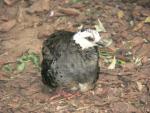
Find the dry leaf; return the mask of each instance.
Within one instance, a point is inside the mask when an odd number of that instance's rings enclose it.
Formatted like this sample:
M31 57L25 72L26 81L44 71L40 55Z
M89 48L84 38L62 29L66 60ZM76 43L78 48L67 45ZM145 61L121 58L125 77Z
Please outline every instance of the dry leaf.
M132 39L131 43L132 47L141 46L142 43L143 45L144 41L142 37L136 37Z
M123 18L124 14L125 13L121 10L119 11L118 11L117 15L119 19Z
M116 58L115 55L111 63L108 68L109 69L115 69L116 63Z
M123 65L122 66L125 71L133 70L135 68L135 64L133 63L126 63Z
M18 1L19 0L4 0L4 1L7 5L11 5Z
M139 110L131 104L130 103L122 102L115 102L112 109L113 111L113 113L134 113L132 112L137 113L141 113L137 111Z
M17 13L18 17L17 15L17 21L21 23L22 22L24 21L24 9L21 7L19 7L18 10L18 15Z
M27 12L32 13L46 11L48 11L50 7L49 4L50 0L40 0L36 2L35 1L33 5L31 5L28 9L27 7Z
M143 27L144 23L145 22L141 22L137 24L133 29L135 31L137 31Z
M13 28L15 26L16 22L15 18L14 20L10 20L6 22L3 22L0 26L0 32L6 32Z
M148 63L149 59L148 60L148 56L143 56L142 61L141 60L142 64L144 64Z
M72 8L59 8L59 11L65 14L74 16L78 16L80 13L81 12L76 9Z
M98 25L95 25L96 31L99 32L106 32L106 30L103 25L101 21L98 19Z
M142 83L137 81L136 83L137 83L138 90L141 91L142 91L143 87Z
M150 23L150 16L148 16L145 20L144 22L146 23Z
M136 58L135 58L134 62L137 66L141 66L142 65L142 61L141 61L143 57L138 57Z

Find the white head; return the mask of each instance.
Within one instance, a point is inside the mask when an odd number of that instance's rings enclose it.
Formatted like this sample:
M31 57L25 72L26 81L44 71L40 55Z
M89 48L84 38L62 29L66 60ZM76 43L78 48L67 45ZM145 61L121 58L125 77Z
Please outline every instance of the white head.
M98 44L95 44L101 40L101 38L99 34L96 30L89 29L85 29L87 30L77 32L75 35L74 33L73 40L75 40L75 44L76 43L80 45L82 49L86 49L90 47L96 46Z

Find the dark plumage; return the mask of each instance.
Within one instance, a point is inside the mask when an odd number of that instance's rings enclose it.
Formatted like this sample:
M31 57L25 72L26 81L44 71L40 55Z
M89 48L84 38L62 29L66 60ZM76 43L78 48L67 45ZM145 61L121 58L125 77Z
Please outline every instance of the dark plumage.
M75 43L75 40L73 40L73 37L75 33L66 31L58 31L53 34L46 40L44 41L42 51L43 58L42 65L42 71L41 71L43 83L50 87L52 89L54 89L58 87L64 87L71 90L79 90L83 92L91 89L94 88L96 82L99 76L99 70L98 61L99 59L98 50L96 46L90 47L86 49L82 49L80 45Z

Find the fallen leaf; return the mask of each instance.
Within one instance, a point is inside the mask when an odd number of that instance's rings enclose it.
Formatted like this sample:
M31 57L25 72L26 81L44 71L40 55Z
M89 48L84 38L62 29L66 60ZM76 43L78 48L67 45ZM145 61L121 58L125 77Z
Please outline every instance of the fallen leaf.
M136 37L132 39L131 43L132 47L141 46L142 43L143 45L144 41L142 37Z
M134 26L134 21L132 20L128 23L132 26L130 27Z
M22 63L18 63L17 66L17 70L18 72L22 72L25 68L26 63L24 62L20 62Z
M133 70L135 68L135 64L133 63L126 63L122 65L122 66L125 72L126 71Z
M84 6L84 4L78 3L71 5L72 8L83 10Z
M71 2L76 3L83 1L81 0L71 0Z
M101 21L98 19L98 24L96 25L95 26L97 32L106 32L106 30L103 25Z
M133 31L137 31L143 27L144 23L145 22L141 22L137 24L133 29Z
M25 12L23 8L21 7L18 8L17 20L19 23L20 21L20 23L24 21L24 14Z
M143 44L143 45L138 51L137 55L142 58L144 57L142 56L148 56L150 52L150 45L148 44Z
M142 60L142 64L144 64L148 63L148 59L149 61L148 56L143 56Z
M143 57L138 57L134 59L134 63L138 66L141 66L142 65L142 61L141 61Z
M111 63L108 68L109 69L115 69L116 63L116 58L115 55Z
M4 0L4 3L8 5L12 5L19 0Z
M137 81L136 83L137 85L138 90L141 91L142 91L143 87L142 83Z
M40 59L38 55L32 52L32 53L29 54L28 57L31 62L36 66L40 66Z
M135 17L139 17L141 14L142 7L137 5L137 7L136 5L132 11L132 16Z
M141 15L146 17L150 16L150 12L149 9L143 9L145 10L141 10Z
M9 64L5 64L7 65L2 66L2 69L4 72L11 73L13 70L12 66Z
M120 59L117 59L117 63L115 64L120 65L124 65L126 62Z
M102 39L102 44L106 47L110 46L113 42L114 41L110 38L105 39L107 38L103 39L105 38Z
M59 8L59 11L62 13L69 15L76 16L80 15L80 11L76 10L78 9L70 8Z
M124 13L121 9L120 11L118 11L117 15L119 19L120 19L124 17Z
M117 102L115 103L114 104L112 108L113 112L114 113L131 113L135 112L136 113L141 113L137 111L139 110L131 104L129 103L121 102Z
M146 23L150 23L150 16L148 16L145 20L144 22Z
M16 20L14 19L15 20L10 20L2 23L0 26L0 32L7 32L13 28L16 24Z
M27 12L32 13L46 11L48 11L50 7L49 4L50 0L38 0L36 3L35 1L33 5L31 5L28 9L27 7Z

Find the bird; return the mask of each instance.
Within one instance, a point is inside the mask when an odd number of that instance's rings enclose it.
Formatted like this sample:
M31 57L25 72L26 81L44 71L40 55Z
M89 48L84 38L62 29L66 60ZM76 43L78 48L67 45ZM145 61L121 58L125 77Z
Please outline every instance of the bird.
M62 30L57 31L53 33L43 42L42 53L43 59L41 65L41 70L42 82L47 86L53 91L59 87L63 87L69 89L67 90L85 92L94 89L97 81L99 77L100 68L99 65L99 53L98 46L101 39L100 35L99 34L96 30L90 29L86 29L75 32L74 32Z

